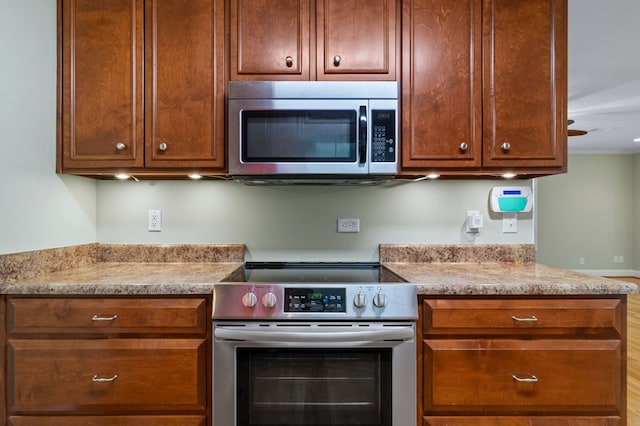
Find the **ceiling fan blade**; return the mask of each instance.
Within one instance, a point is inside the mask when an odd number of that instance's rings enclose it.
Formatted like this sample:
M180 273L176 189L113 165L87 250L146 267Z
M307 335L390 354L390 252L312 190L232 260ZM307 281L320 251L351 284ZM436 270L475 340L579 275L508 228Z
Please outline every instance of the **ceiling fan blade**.
M588 133L586 130L570 129L568 129L568 136L579 136L584 135Z

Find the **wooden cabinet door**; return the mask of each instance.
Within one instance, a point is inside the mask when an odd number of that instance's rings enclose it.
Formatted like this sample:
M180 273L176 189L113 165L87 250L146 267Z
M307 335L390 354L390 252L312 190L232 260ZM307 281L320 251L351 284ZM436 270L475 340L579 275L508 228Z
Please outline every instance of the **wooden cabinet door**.
M5 314L6 298L4 295L0 295L0 425L4 424L4 419L6 419L6 409L5 404L6 400L5 375L5 356L6 352L5 339Z
M11 414L32 413L80 413L89 411L95 413L121 413L134 412L165 413L169 414L181 411L202 412L207 409L207 354L208 344L202 339L11 339L7 342L7 409Z
M349 79L396 80L396 0L317 0L317 45L316 50L318 79Z
M138 167L143 165L143 80L142 76L143 10L143 0L61 0L61 29L60 33L61 55L60 105L59 140L61 153L57 171L83 168Z
M7 303L7 333L11 338L22 337L38 337L49 338L53 335L70 337L89 336L94 338L98 336L145 335L205 335L210 322L205 299L200 297L188 298L173 297L169 298L114 298L110 297L98 298L62 297L28 297L10 296Z
M478 416L440 416L438 417L424 417L421 426L529 426L622 426L623 422L619 416L522 416L518 417L512 416L486 416L482 417Z
M484 0L483 20L484 36L484 124L483 128L484 146L484 166L497 167L566 167L566 157L567 119L566 115L567 89L567 0Z
M309 80L310 76L309 50L310 46L310 0L230 0L230 80Z
M169 416L164 415L130 416L106 416L10 416L8 426L85 426L89 425L94 426L138 426L142 425L165 426L207 426L206 416L197 415Z
M482 35L481 22L481 0L404 0L403 5L403 84L402 95L403 123L402 168L406 170L429 170L446 168L477 167L481 166L481 131L482 125L481 94Z
M621 371L623 359L622 341L618 340L543 339L539 340L481 339L429 339L424 341L424 389L422 402L424 415L445 414L472 414L480 415L495 414L549 414L620 415L624 406L623 376Z
M204 168L222 169L225 163L224 152L224 2L220 0L146 0L146 97L145 148L145 167Z

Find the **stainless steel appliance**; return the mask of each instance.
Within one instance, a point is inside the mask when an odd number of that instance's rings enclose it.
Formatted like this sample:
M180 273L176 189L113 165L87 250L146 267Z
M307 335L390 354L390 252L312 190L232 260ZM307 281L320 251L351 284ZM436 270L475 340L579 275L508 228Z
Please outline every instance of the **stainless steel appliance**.
M319 179L334 178L391 177L397 173L398 155L398 104L399 82L330 82L326 81L302 82L281 81L277 82L230 82L228 102L229 173L235 177L250 180L312 178Z
M380 268L376 265L334 265L280 264L273 267L269 265L247 265L245 282L216 284L214 291L213 356L213 426L252 426L275 425L318 426L416 426L416 358L415 321L417 317L416 287L410 284L380 282Z

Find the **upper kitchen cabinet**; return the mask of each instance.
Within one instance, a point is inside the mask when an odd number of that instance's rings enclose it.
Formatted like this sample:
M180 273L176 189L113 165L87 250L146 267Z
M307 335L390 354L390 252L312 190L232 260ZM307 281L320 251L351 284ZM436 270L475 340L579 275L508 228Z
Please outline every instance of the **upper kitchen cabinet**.
M398 22L397 4L395 0L279 0L230 0L230 80L396 80L397 56L399 37L397 32Z
M146 3L146 82L145 167L192 168L202 170L210 168L222 169L225 163L224 142L224 74L220 58L215 54L224 52L223 3L210 0L153 0ZM220 4L218 11L216 3Z
M311 0L231 0L230 15L230 56L231 80L283 80L287 79L302 80L309 80L310 10Z
M341 79L384 80L396 80L396 18L396 0L317 0L316 14L317 32L317 47L316 51L318 80Z
M176 0L58 0L60 58L59 91L58 172L91 175L107 175L116 172L128 172L141 175L186 174L193 171L221 172L225 165L224 142L224 0L194 0L187 2Z
M496 175L510 171L521 174L536 175L566 172L567 44L567 0L405 0L403 4L403 134L402 171L407 174L438 173L456 175Z
M76 168L142 167L144 159L143 122L143 21L144 13L142 0L115 0L107 2L98 0L62 0L58 2L59 42L59 64L62 68L58 76L59 92L58 118L59 122L58 141L59 145L58 172Z

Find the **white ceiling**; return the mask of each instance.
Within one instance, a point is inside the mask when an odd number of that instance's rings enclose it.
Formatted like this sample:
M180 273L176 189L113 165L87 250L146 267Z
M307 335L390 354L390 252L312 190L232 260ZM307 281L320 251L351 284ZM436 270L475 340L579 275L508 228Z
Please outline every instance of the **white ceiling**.
M568 147L570 153L640 153L640 143L631 141L640 136L640 0L569 0L568 55L569 66L568 77L568 116L576 122L569 128L589 130L587 135L570 137Z

